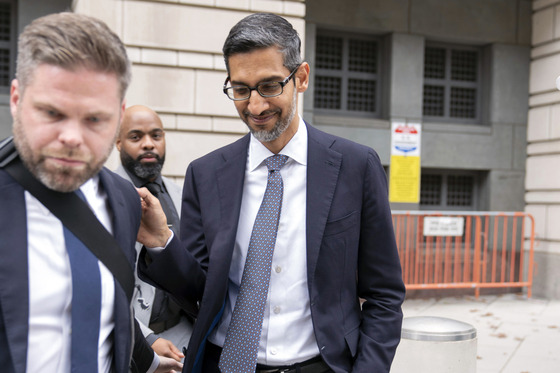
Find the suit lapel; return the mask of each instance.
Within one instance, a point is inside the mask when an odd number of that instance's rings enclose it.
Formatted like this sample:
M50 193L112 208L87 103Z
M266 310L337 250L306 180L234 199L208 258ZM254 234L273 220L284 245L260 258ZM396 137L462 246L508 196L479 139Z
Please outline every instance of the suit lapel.
M0 170L0 205L3 211L0 215L0 254L0 299L1 308L0 325L5 327L8 347L8 351L0 351L0 355L4 353L11 353L11 360L14 364L15 372L21 373L25 372L26 368L28 337L28 324L29 306L27 232L26 209L23 189L4 172ZM3 367L7 370L11 367Z
M228 278L236 236L241 205L250 134L248 134L225 148L217 156L221 158L217 163L214 159L211 164L216 164L215 169L208 172L214 172L219 203L219 211L215 212L217 221L212 223L216 228L218 232L214 238L212 247L219 249L209 251L209 262L206 284L206 288L212 288L213 292L212 297L220 307L219 311L212 318L205 318L206 323L204 327L208 332L200 341L193 364L192 372L201 372L202 357L204 352L206 339L221 317L223 312L227 290ZM203 186L213 190L211 185ZM193 333L197 332L196 326ZM207 285L212 281L212 285ZM214 179L210 176L209 180Z
M215 173L216 178L220 204L220 232L228 245L227 250L216 250L216 253L210 253L211 256L218 255L225 255L225 257L215 258L217 260L224 259L224 264L229 268L236 235L243 192L243 188L250 135L247 135L229 147L222 155L223 163L216 168ZM225 272L229 273L229 269Z
M131 307L123 290L115 279L115 291L114 320L115 324L114 328L114 366L116 372L127 372L129 359L130 358L132 335L133 332L130 315L132 314ZM113 230L113 235L122 249L126 243L126 235L129 235L132 228L128 223L131 220L126 216L131 210L125 206L124 197L120 188L116 187L107 170L103 168L99 175L101 183L107 196L112 216ZM125 249L124 254L129 258L129 252Z
M163 177L162 176L162 181L172 201L176 211L177 211L179 218L181 217L182 192L182 189L178 189L177 190L176 185L169 185L174 183L173 181L167 178Z
M128 227L122 225L129 221L126 217L128 210L125 205L124 198L120 189L115 186L114 181L110 178L107 170L103 169L99 174L101 183L107 195L112 216L113 230L113 235L119 244L121 245L126 241L122 235L128 235L130 231Z
M308 153L307 176L307 208L306 212L307 250L307 264L309 288L311 289L323 234L325 228L337 182L343 155L329 148L336 140L329 139L311 126L307 124L308 134Z

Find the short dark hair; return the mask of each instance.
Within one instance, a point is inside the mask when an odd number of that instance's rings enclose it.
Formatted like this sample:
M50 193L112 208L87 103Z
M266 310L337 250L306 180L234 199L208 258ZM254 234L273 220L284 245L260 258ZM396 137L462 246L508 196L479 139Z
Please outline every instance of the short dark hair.
M300 53L301 45L301 41L297 32L289 22L282 17L275 14L267 13L255 13L244 18L233 27L225 41L223 48L223 52L226 68L229 75L229 57L235 54L242 53L247 53L258 49L262 49L276 46L284 57L283 65L291 71L298 67L302 62Z
M104 22L89 16L68 12L63 12L42 17L35 20L27 26L19 37L16 78L18 79L22 93L29 83L36 68L42 64L48 64L71 70L79 67L83 67L105 73L114 73L119 80L121 97L123 99L131 79L130 64L125 47L120 39Z

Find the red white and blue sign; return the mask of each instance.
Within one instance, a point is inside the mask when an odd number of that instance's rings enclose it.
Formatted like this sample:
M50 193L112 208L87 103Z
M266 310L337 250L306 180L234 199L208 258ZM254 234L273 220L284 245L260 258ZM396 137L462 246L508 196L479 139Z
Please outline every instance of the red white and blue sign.
M420 149L421 127L420 123L412 123L392 122L392 133L391 140L392 144L391 151L391 155L420 156Z

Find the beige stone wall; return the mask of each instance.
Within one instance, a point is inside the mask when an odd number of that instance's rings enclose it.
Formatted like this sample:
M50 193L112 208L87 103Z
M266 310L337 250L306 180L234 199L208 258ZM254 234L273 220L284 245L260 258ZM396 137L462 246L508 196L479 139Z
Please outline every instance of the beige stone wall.
M217 148L234 141L246 133L246 127L239 119L232 103L221 91L226 75L221 49L224 41L231 27L242 18L251 13L260 11L277 13L290 20L304 39L305 2L301 0L163 0L141 1L119 0L75 0L73 11L92 15L102 19L120 36L126 45L133 67L133 79L127 95L127 105L141 104L150 106L161 115L166 129L167 155L164 173L180 182L189 163L193 160ZM107 164L108 168L115 168L119 161L114 151Z
M528 130L527 135L528 140L525 187L526 211L534 215L537 241L535 258L537 264L534 290L536 295L556 298L560 297L560 272L558 266L560 260L560 94L555 85L556 78L560 75L560 1L556 0L533 0L531 65L530 72Z

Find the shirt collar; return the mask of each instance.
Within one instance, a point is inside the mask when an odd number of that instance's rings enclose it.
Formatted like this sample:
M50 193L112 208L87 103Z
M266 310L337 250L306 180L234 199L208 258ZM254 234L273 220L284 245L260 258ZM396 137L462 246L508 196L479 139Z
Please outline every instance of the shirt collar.
M289 157L288 162L292 160L304 166L307 166L307 151L308 143L307 139L308 135L306 125L302 118L299 116L299 122L298 129L294 135L281 151L279 153ZM275 155L251 134L250 138L249 151L249 161L248 170L251 172L261 165L265 159L273 155Z
M88 202L99 195L100 191L100 180L99 175L96 175L89 179L83 184L79 188L84 195L86 199Z

